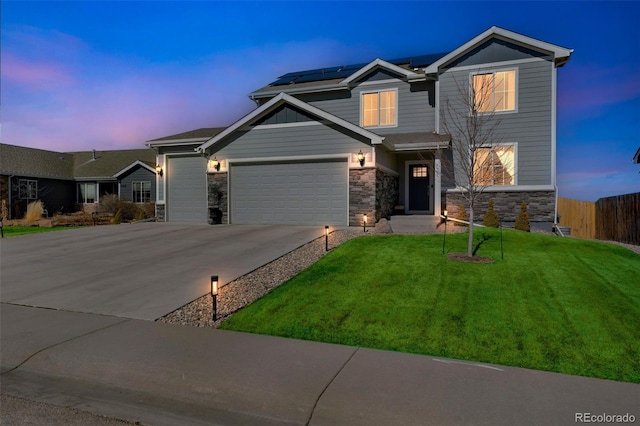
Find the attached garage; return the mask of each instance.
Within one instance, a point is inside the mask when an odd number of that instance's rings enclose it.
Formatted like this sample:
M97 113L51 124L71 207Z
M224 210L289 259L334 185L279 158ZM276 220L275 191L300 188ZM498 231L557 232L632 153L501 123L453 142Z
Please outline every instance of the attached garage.
M336 226L348 226L348 167L346 159L339 160L275 163L233 163L230 168L230 222L236 224L331 225Z
M194 222L207 223L207 183L206 179L207 163L206 159L201 156L172 156L167 158L166 176L167 182L167 211L166 220L173 222Z

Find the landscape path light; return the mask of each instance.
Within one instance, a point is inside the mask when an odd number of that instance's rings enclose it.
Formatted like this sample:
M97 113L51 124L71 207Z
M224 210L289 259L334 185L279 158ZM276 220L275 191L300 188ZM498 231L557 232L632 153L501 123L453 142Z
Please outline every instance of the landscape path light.
M325 227L325 251L329 252L328 251L328 243L329 227L327 224Z
M217 306L218 284L219 278L217 275L213 275L212 277L211 275L211 285L212 307L212 318L214 322L217 320Z
M363 216L363 232L367 232L366 228L368 219L366 212Z
M446 236L447 228L447 223L448 213L446 209L443 211L444 219L444 225L445 223L443 242L442 252L444 255L445 251Z

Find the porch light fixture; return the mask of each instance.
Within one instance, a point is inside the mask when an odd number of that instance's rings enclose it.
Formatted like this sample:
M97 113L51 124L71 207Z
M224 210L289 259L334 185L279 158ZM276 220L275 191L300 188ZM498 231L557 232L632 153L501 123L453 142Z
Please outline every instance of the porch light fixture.
M218 287L218 283L219 277L216 275L212 276L211 277L211 285L212 307L212 318L214 322L217 320L217 303Z
M366 228L368 219L367 216L366 212L363 216L363 232L367 232Z
M328 241L329 229L329 225L325 226L325 251L329 252L328 251Z
M447 229L447 223L448 213L446 209L443 211L445 227L444 230L443 244L442 253L445 254L446 233Z
M215 170L218 171L220 170L220 163L215 156L214 159L212 161L212 165Z
M155 168L156 173L161 177L163 176L163 169L161 165L159 163Z
M365 154L360 150L358 154L357 153L357 158L362 168L363 165L364 167L365 159Z

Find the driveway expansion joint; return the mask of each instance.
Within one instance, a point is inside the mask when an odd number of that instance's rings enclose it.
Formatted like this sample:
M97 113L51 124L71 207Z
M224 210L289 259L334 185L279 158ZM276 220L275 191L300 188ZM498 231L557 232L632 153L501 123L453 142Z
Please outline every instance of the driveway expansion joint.
M26 358L15 366L4 372L0 373L0 376L5 375L14 371L21 367L30 360L39 354L49 350L53 348L58 347L62 345L85 337L100 331L102 331L112 327L118 325L131 321L131 319L126 318L121 321L102 327L90 331L64 340L45 347L38 350ZM17 305L20 306L25 306L23 305Z
M359 350L359 347L355 347L355 349L343 364L328 382L322 390L318 396L309 414L309 416L304 426L309 426L313 417L316 407L326 391L345 368L353 358Z

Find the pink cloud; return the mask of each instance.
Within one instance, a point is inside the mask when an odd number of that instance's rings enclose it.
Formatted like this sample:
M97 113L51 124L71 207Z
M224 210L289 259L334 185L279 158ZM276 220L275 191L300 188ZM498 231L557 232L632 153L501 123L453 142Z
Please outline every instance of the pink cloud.
M66 67L62 65L54 63L30 61L16 57L10 53L2 56L1 76L4 83L14 83L28 90L51 90L72 84L77 81L72 72Z

